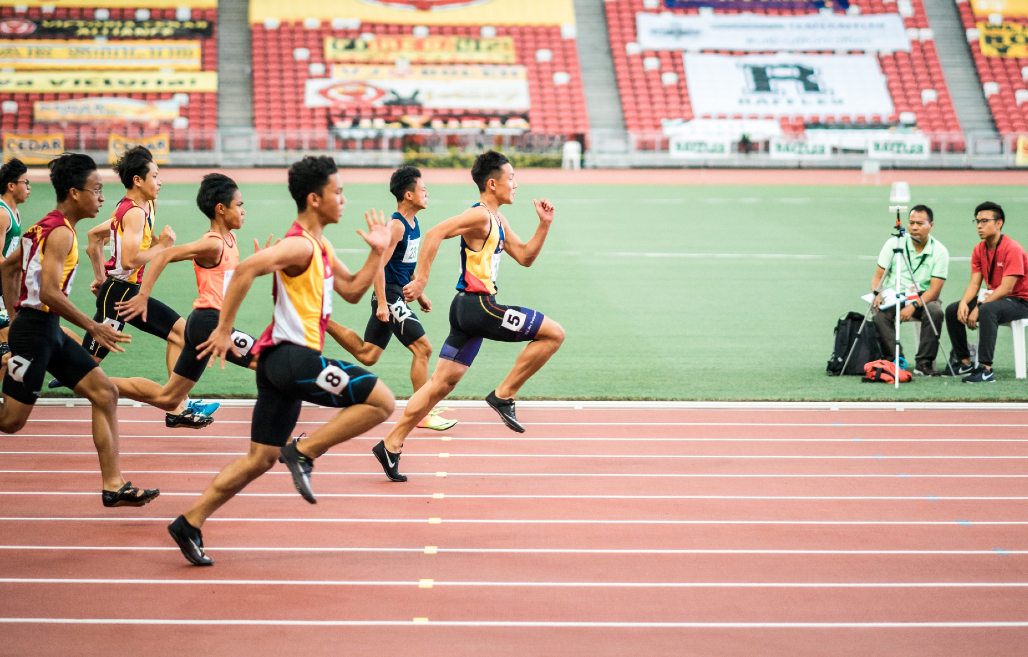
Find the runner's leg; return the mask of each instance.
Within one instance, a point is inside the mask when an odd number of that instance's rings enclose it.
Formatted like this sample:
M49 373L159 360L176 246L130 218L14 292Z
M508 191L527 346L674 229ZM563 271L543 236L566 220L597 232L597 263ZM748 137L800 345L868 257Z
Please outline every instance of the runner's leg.
M207 518L251 482L273 467L281 452L280 447L251 442L248 454L238 459L227 466L217 475L201 496L188 511L183 514L185 518L192 527L200 529Z
M528 379L539 370L560 347L565 337L565 333L563 329L558 323L547 317L543 321L534 340L527 345L519 355L511 371L501 384L495 390L495 395L501 399L512 399Z
M100 368L93 368L74 388L75 393L90 400L92 411L92 431L94 444L98 454L104 490L117 492L125 483L119 467L119 438L117 416L118 390Z
M382 348L369 342L365 342L356 332L329 319L326 329L327 333L359 362L363 365L370 366L377 363L383 352Z
M404 412L384 441L388 450L393 453L399 453L405 438L421 419L452 391L470 367L441 357L432 376L409 400Z
M31 414L33 406L19 401L12 398L8 395L4 393L2 408L0 408L0 432L11 434L20 431L25 425Z
M180 412L189 393L195 383L189 379L172 372L169 382L163 386L153 381L141 377L123 378L112 377L111 381L116 385L120 396L151 405L172 414L177 414L176 411Z
M422 337L408 346L413 355L410 373L413 390L415 393L424 386L429 377L429 362L432 352L432 347L426 335Z
M384 383L377 381L372 391L363 403L343 408L330 420L322 425L309 436L298 440L296 446L299 451L307 457L318 458L333 446L344 442L369 430L386 420L395 408L395 397Z

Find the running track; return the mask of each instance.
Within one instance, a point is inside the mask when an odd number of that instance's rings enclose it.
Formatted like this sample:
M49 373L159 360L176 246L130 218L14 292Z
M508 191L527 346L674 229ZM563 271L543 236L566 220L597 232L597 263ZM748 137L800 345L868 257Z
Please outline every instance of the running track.
M97 461L89 435L89 408L39 407L21 435L0 437L0 647L2 655L132 654L145 655L381 654L412 655L1024 655L1028 620L1028 411L628 410L529 408L518 408L529 432L520 436L505 429L487 408L463 408L452 413L463 422L444 436L418 430L406 443L403 464L409 483L388 483L369 450L390 425L338 447L318 461L313 480L320 503L311 507L295 493L284 466L277 466L207 523L204 536L215 567L189 567L164 530L223 465L248 448L249 408L223 408L205 432L167 431L161 413L149 408L121 407L122 468L133 483L163 489L160 499L141 509L105 509L100 505ZM301 428L310 430L330 414L322 409L304 409Z

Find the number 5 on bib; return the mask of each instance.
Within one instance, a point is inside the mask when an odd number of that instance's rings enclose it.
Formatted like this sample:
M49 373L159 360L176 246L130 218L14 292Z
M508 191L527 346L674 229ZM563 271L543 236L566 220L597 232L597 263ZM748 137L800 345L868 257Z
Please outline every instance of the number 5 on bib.
M315 381L317 386L329 392L334 395L339 395L348 384L350 379L346 372L336 365L332 364L327 364Z
M523 329L525 322L526 314L512 309L507 309L502 320L501 325L505 328L514 331L519 331Z

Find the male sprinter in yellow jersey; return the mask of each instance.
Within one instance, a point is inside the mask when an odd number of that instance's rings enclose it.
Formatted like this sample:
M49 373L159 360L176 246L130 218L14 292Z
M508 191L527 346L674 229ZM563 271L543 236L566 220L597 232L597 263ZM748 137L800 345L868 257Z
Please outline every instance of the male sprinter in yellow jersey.
M513 232L498 208L513 203L516 187L513 167L502 153L490 151L476 157L471 174L480 192L480 201L459 216L444 221L428 231L424 238L413 279L404 289L404 297L410 302L422 294L442 240L460 236L460 276L449 313L450 332L441 350L436 369L428 383L412 396L394 429L372 449L391 481L407 481L398 471L399 455L404 439L420 420L455 387L471 365L485 339L506 342L528 341L507 377L486 399L508 427L516 432L525 432L515 415L514 397L525 382L558 350L564 339L564 331L558 323L529 308L501 305L496 302L496 279L502 254L506 252L522 266L530 266L540 253L554 216L554 207L545 199L534 202L539 224L533 236L526 244Z
M50 161L50 175L57 197L57 208L24 233L19 245L0 267L5 302L12 320L8 341L12 351L3 385L3 404L0 410L0 431L15 433L25 425L41 390L46 371L59 377L78 394L91 402L93 440L98 454L102 479L102 501L105 506L142 506L158 496L160 491L135 488L121 476L118 459L117 389L81 345L66 336L58 324L61 317L91 333L106 349L122 351L119 342L129 342L130 338L109 325L100 324L80 312L68 298L79 261L75 227L82 219L95 217L103 202L102 182L93 160L88 155L67 153Z
M392 393L376 376L357 366L322 356L325 328L331 313L333 290L349 303L358 303L382 265L382 256L390 239L382 216L366 215L368 232L357 231L372 249L363 267L353 275L335 256L333 248L323 234L325 227L339 222L344 206L342 182L332 158L308 156L293 165L288 172L289 190L298 208L297 218L281 241L245 260L237 268L225 296L217 327L199 348L198 359L213 355L223 360L232 349L233 322L244 297L257 276L273 274L274 319L252 348L257 355L257 398L252 416L250 452L224 468L190 509L169 525L168 530L189 562L199 566L212 565L211 559L204 554L201 527L207 518L242 489L280 460L288 466L296 489L310 503L317 502L309 483L314 461L333 446L361 434L384 421L395 407ZM308 437L289 441L304 401L342 410Z

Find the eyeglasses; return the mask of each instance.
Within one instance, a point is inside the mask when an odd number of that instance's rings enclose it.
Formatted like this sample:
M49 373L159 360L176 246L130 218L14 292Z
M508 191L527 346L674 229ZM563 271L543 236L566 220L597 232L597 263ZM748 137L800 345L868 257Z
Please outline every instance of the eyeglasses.
M103 189L101 188L94 189L74 188L80 191L85 191L93 193L97 197L103 196Z
M991 218L989 219L973 219L973 223L978 226L986 225L989 221L990 222L995 220Z
M24 179L16 181L17 184L23 184L27 187L31 186L31 181L27 179Z

